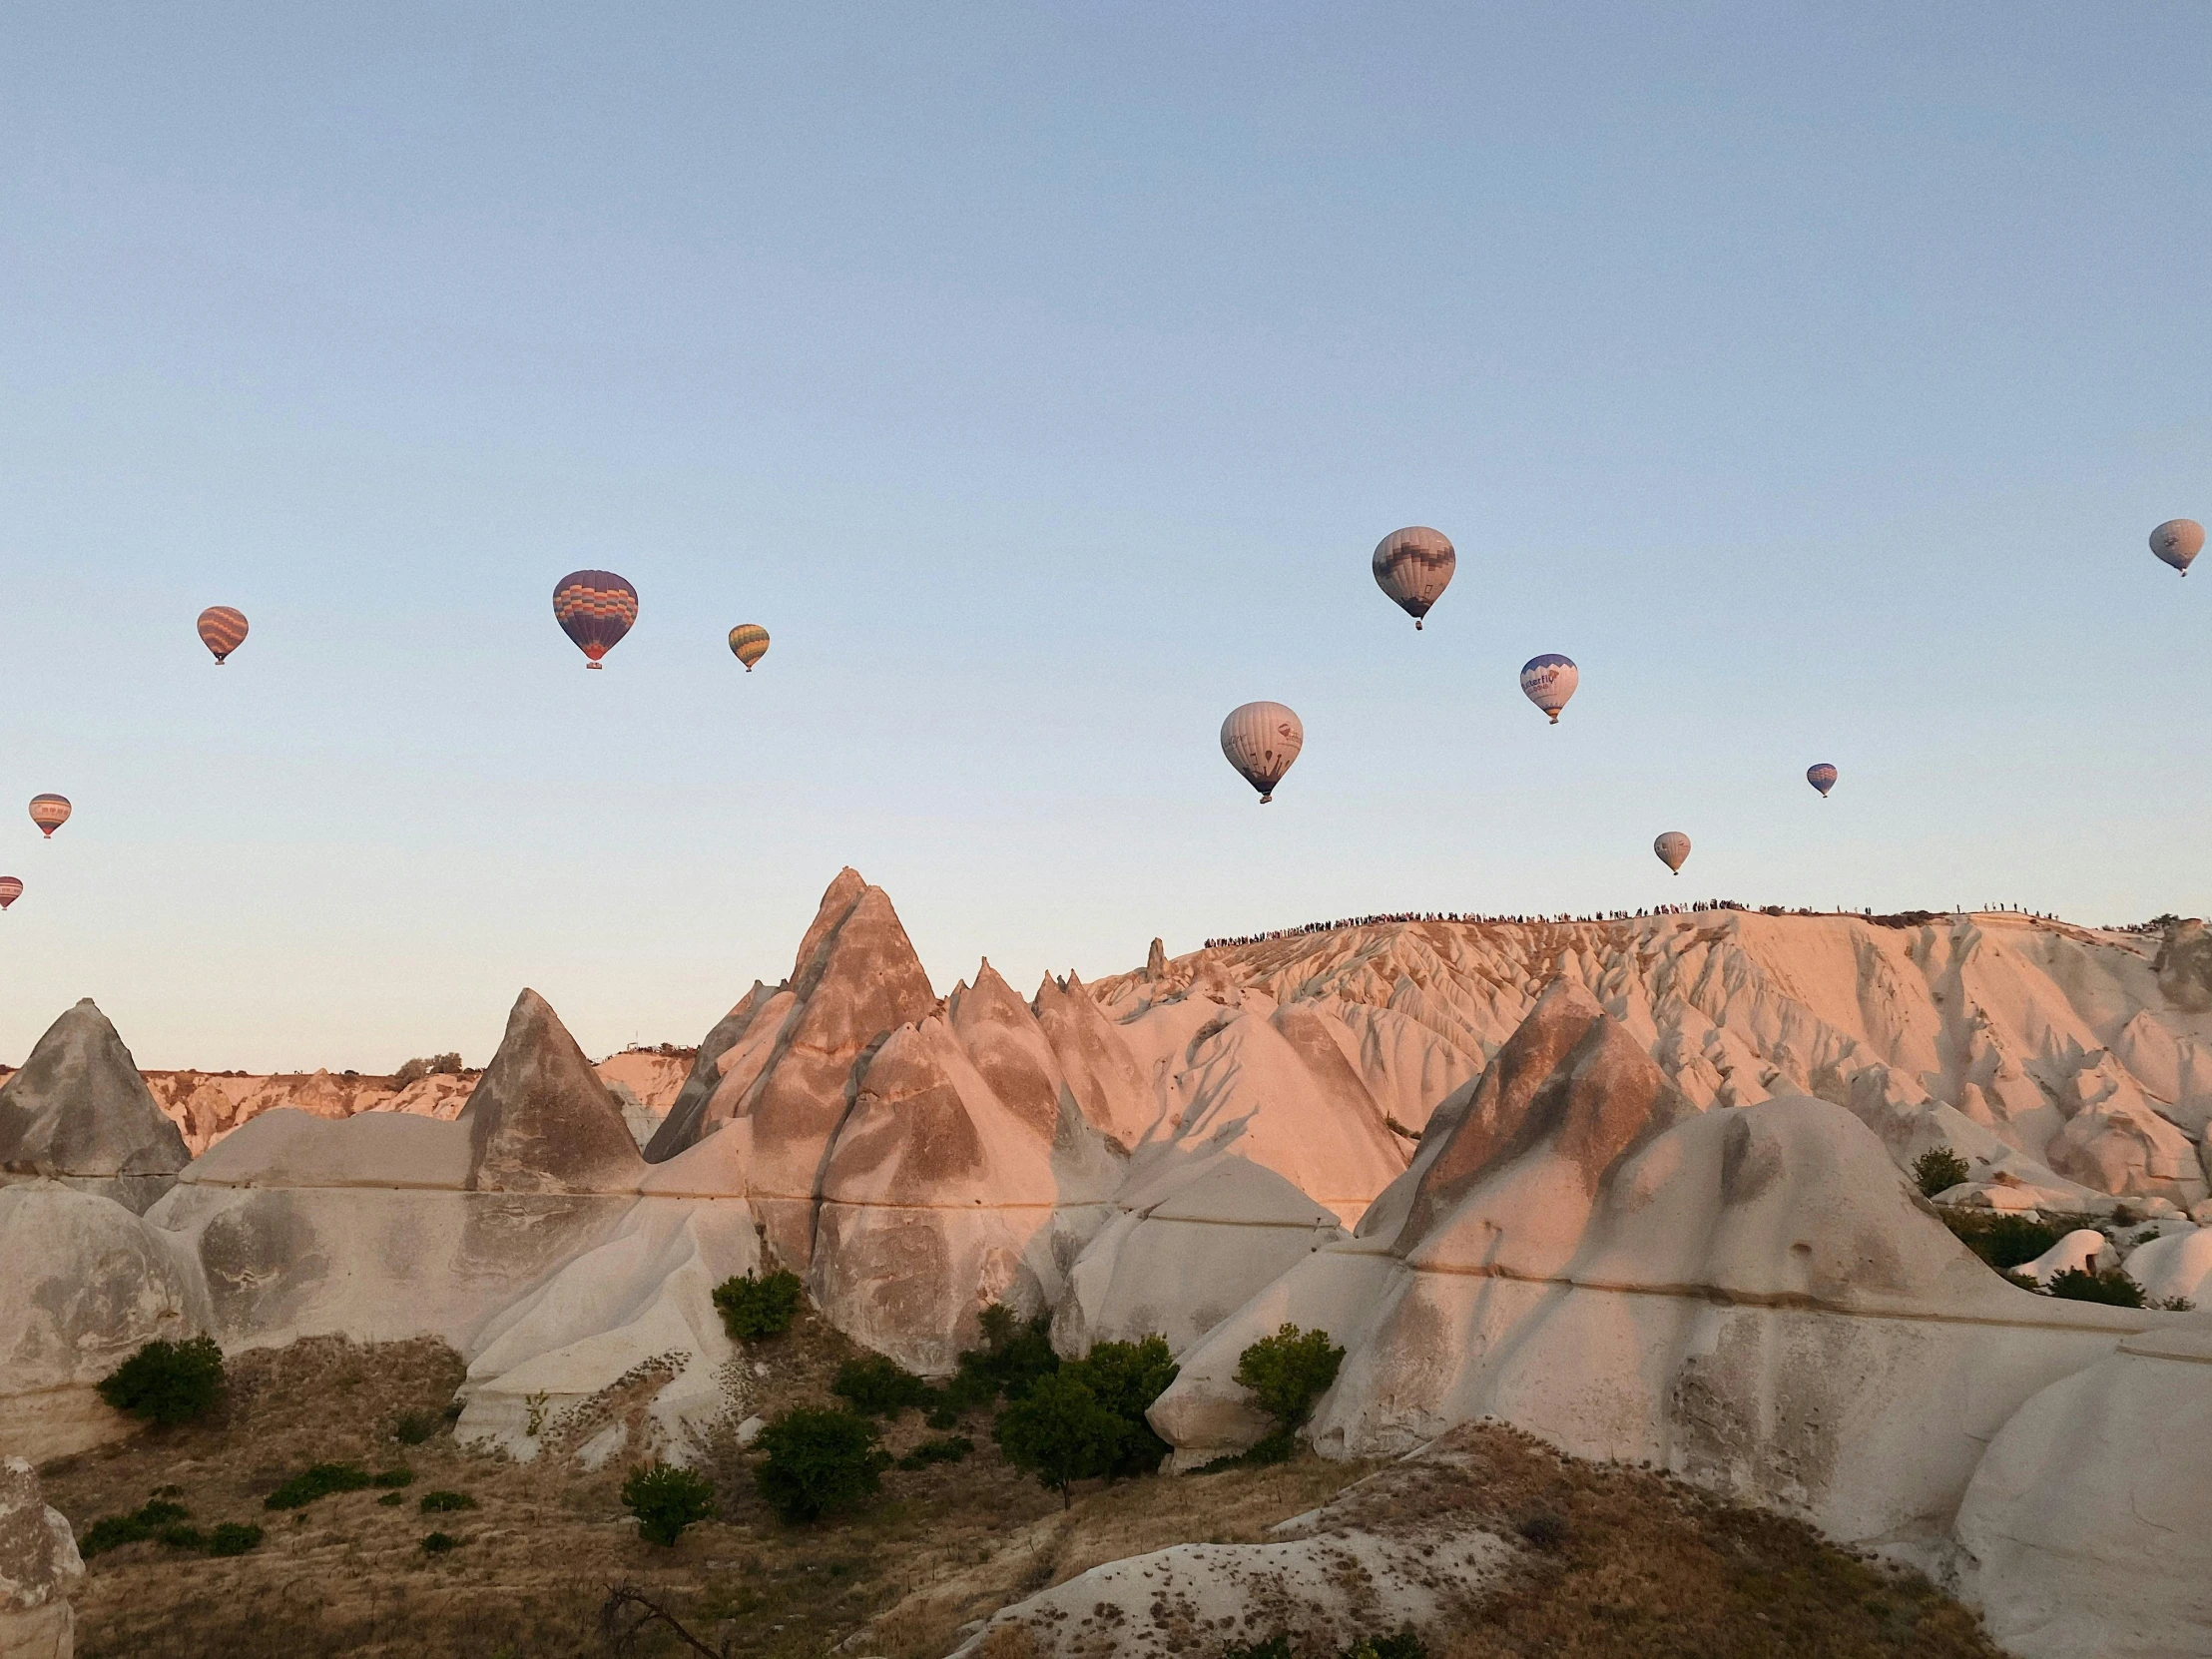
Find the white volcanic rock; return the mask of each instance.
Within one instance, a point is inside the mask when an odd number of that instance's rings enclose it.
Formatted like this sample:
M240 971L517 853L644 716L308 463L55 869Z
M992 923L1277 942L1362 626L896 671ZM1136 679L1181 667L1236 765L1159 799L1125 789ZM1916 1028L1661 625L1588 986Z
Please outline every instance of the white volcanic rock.
M2199 1315L2130 1337L2109 1357L2040 1390L2004 1423L1962 1495L1955 1534L1967 1553L1960 1575L1962 1592L1982 1605L1991 1637L2022 1659L2199 1659L2212 1654L2212 1529L2205 1524L2205 1496L2212 1491L2212 1319Z
M52 1178L114 1200L141 1214L167 1190L189 1159L182 1135L161 1111L116 1030L88 997L63 1014L42 1037L23 1066L0 1087L0 1179Z
M2124 1261L2125 1270L2142 1288L2147 1299L2155 1304L2179 1298L2212 1312L2212 1228L2190 1227L2154 1239L2133 1250Z
M2048 1251L2016 1270L2043 1286L2058 1273L2070 1271L2100 1272L2119 1265L2119 1258L2109 1240L2095 1229L2077 1229L2062 1236Z
M45 1502L33 1465L21 1456L10 1456L0 1463L0 1654L12 1659L70 1659L73 1652L73 1613L67 1596L85 1570L68 1520Z
M1777 1093L1807 1093L1847 1106L1875 1129L1902 1166L1933 1146L1947 1144L1974 1163L1976 1182L2003 1180L2068 1196L2067 1208L2095 1208L2096 1197L2164 1198L2187 1210L2207 1195L2203 1129L2212 1104L2212 950L2201 923L2181 923L2162 946L2011 914L1941 917L1895 927L1856 917L1717 911L1586 923L1398 923L1347 928L1195 953L1095 987L1105 1009L1131 1036L1174 998L1257 991L1286 1006L1312 1005L1359 1033L1362 1081L1398 1122L1417 1128L1407 1097L1433 1104L1451 1090L1434 1086L1457 1066L1478 1067L1519 1024L1543 986L1562 976L1586 986L1696 1106L1751 1104ZM1372 1042L1360 1023L1394 1015L1394 1042Z
M811 1286L828 1316L853 1338L923 1373L948 1373L960 1349L977 1345L979 1309L996 1301L1029 1313L1049 1308L1061 1292L1065 1267L1105 1216L1105 1201L1120 1179L1120 1163L1045 1069L1051 1054L1028 1008L987 973L955 1002L952 1026L934 1016L893 1031L869 1059L824 1172ZM996 1089L977 1059L998 1075Z
M1068 1087L1086 1120L1125 1149L1135 1147L1161 1114L1160 1101L1121 1034L1072 972L1065 984L1046 976L1031 1005Z
M99 1399L93 1386L147 1341L187 1339L209 1328L210 1312L195 1265L168 1235L110 1199L57 1182L35 1180L0 1188L0 1444L41 1461L119 1437L131 1430L130 1422Z
M734 1119L749 1119L749 1197L779 1259L803 1272L812 1257L818 1189L825 1157L850 1104L862 1053L887 1032L933 1013L937 1000L886 895L847 868L831 883L799 951L791 979L771 993L760 986L703 1042L694 1072L645 1155L655 1163L672 1157Z
M954 1659L979 1654L998 1632L1020 1631L1043 1659L1154 1659L1217 1652L1237 1637L1251 1642L1288 1634L1304 1654L1346 1652L1364 1636L1455 1625L1495 1586L1519 1549L1436 1499L1433 1486L1466 1488L1484 1472L1448 1438L1348 1488L1323 1507L1273 1527L1267 1542L1248 1544L1185 1544L1104 1564L1003 1609L956 1650Z
M1078 1358L1100 1341L1137 1341L1157 1333L1179 1354L1305 1257L1347 1236L1335 1217L1274 1171L1237 1155L1231 1145L1188 1149L1166 1143L1144 1148L1133 1158L1122 1187L1113 1197L1114 1214L1075 1260L1053 1320L1053 1344L1065 1357Z
M1316 1444L1340 1456L1402 1452L1460 1421L1495 1415L1581 1455L1648 1461L1738 1496L1803 1514L1839 1538L1934 1549L1988 1437L2036 1388L2094 1362L2161 1316L2036 1298L1994 1276L1929 1213L1864 1126L1845 1110L1804 1096L1697 1114L1587 992L1557 984L1462 1104L1438 1110L1417 1161L1351 1242L1315 1253L1190 1351L1151 1418L1186 1465L1248 1442L1263 1428L1232 1377L1241 1350L1285 1321L1329 1330L1351 1352L1311 1427Z
M515 1192L596 1192L633 1190L645 1166L616 1102L550 1007L533 991L524 989L511 1012L505 1037L455 1122L467 1130L471 1154L470 1189Z

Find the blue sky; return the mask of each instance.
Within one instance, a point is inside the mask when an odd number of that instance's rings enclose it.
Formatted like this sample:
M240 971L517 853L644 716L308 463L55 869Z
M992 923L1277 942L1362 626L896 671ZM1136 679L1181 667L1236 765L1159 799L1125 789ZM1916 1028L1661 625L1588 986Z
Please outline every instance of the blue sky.
M2212 516L2208 13L2198 6L755 8L735 6L121 7L70 3L0 14L0 552L9 626L0 689L0 866L30 889L0 923L0 1057L15 1059L76 996L98 997L147 1065L388 1067L418 1051L487 1056L518 986L543 990L590 1050L698 1035L756 976L779 977L825 883L847 861L889 890L941 990L986 953L1024 990L1048 967L1100 975L1215 934L1384 907L1582 910L1700 896L1895 908L2012 900L2095 922L2206 908L2208 581L2177 581L2143 545L2160 519ZM550 619L554 580L580 565L623 571L643 595L639 626L593 675ZM1455 539L1458 577L1418 636L1371 583L1374 542L1409 522ZM1309 748L1266 810L1218 754L1221 715L1257 697L1298 709ZM1518 664L1553 649L1579 660L1583 686L1557 729L1519 698ZM191 625L214 602L244 608L254 635L219 673ZM19 805L41 789L72 796L77 818L43 844ZM723 645L739 620L775 635L750 678ZM1696 842L1678 881L1648 850L1665 828ZM1824 805L1801 775L1826 758L1844 778Z

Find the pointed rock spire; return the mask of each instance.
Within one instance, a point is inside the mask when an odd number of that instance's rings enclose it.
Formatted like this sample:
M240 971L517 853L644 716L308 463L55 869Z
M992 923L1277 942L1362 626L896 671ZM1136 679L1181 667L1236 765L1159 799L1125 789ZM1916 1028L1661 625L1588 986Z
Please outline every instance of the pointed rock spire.
M1000 1102L1049 1141L1055 1134L1064 1079L1047 1038L1030 1008L983 958L974 984L952 1009L952 1030Z
M549 1005L533 990L524 988L511 1011L503 1040L458 1119L469 1131L471 1190L530 1192L626 1191L635 1188L644 1166L618 1104Z
M89 997L65 1012L44 1034L21 1069L0 1088L0 1169L17 1176L49 1176L114 1199L141 1214L170 1187L191 1158L180 1131L160 1110L121 1037Z
M1145 974L1148 979L1156 980L1164 974L1167 960L1162 937L1156 937L1152 940L1148 953Z

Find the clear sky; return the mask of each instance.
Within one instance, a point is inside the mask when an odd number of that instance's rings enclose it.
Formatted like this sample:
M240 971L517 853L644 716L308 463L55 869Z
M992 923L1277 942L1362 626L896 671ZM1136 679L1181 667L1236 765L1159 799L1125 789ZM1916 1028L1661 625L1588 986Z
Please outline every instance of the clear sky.
M1097 976L1216 934L1377 909L1584 910L1699 897L1892 908L2007 900L2098 922L2206 909L2212 566L2181 582L2144 547L2158 520L2211 516L2212 12L2199 5L749 7L732 5L113 6L73 0L0 10L0 867L29 886L0 924L0 1059L90 993L149 1065L386 1067L446 1047L482 1063L521 984L543 990L589 1050L697 1037L753 980L782 975L824 885L846 862L889 890L941 991L985 953L1025 992L1047 967ZM552 623L553 582L581 565L626 573L643 617L596 675ZM1301 712L1308 750L1265 810L1218 753L1222 714L1260 697ZM1372 584L1373 544L1411 522L1453 537L1459 573L1420 635ZM1544 650L1577 658L1583 686L1557 729L1519 697L1518 664ZM249 613L251 640L218 672L192 625L215 602ZM769 659L748 678L723 643L740 620L773 630ZM21 804L49 789L77 816L42 844ZM1649 850L1667 828L1696 842L1679 880ZM1818 759L1844 775L1826 804L1802 780Z

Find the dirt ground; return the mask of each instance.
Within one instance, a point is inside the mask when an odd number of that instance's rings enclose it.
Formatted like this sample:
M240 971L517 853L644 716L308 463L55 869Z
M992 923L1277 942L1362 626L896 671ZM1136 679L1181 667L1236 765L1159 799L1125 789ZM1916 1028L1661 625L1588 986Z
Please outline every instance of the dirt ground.
M362 1347L329 1338L236 1358L218 1418L63 1459L43 1471L49 1497L78 1528L165 1495L205 1530L229 1520L263 1525L268 1537L255 1552L225 1559L142 1541L96 1555L76 1599L83 1659L316 1659L325 1655L460 1659L560 1659L606 1655L597 1613L611 1585L636 1584L708 1641L746 1659L814 1659L830 1654L939 1659L967 1622L1096 1564L1182 1541L1246 1542L1373 1474L1348 1500L1358 1510L1428 1506L1461 1511L1510 1535L1530 1524L1541 1538L1507 1588L1430 1643L1436 1659L1553 1655L1568 1659L1858 1659L1994 1655L1968 1615L1922 1583L1857 1560L1787 1521L1713 1502L1653 1474L1569 1461L1500 1428L1468 1428L1488 1473L1475 1489L1309 1457L1279 1467L1079 1488L1073 1508L1002 1462L981 1412L961 1426L977 1447L965 1462L885 1472L881 1502L852 1519L800 1528L779 1522L753 1491L750 1456L726 1439L712 1460L723 1511L666 1550L639 1542L618 1498L623 1467L588 1474L551 1455L527 1466L455 1445L444 1412L463 1374L457 1356L433 1341ZM794 1402L829 1400L829 1379L853 1349L810 1313L790 1335L751 1346L751 1410L770 1416ZM335 1493L297 1510L268 1511L262 1499L312 1462L335 1460L413 1472L409 1486ZM894 1454L933 1434L910 1410L884 1436ZM424 1514L418 1498L439 1489L468 1493L476 1508ZM427 1442L403 1446L392 1429L410 1411L439 1424ZM637 1645L642 1659L688 1651L658 1631ZM421 1542L437 1530L459 1541L440 1555Z

